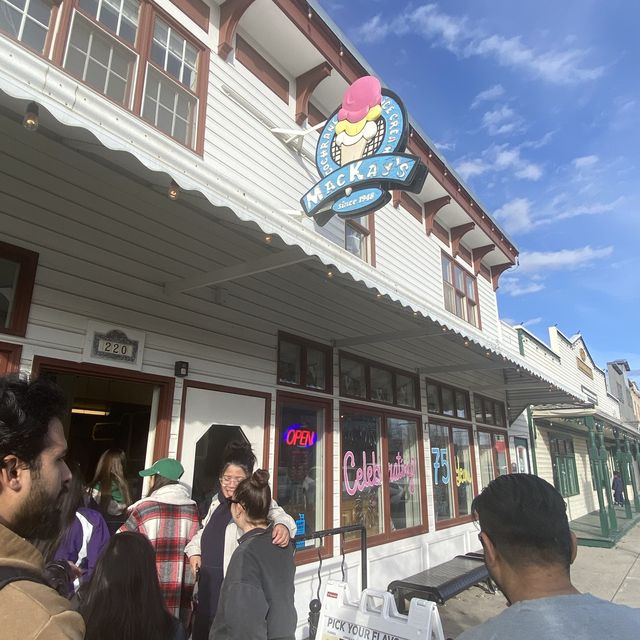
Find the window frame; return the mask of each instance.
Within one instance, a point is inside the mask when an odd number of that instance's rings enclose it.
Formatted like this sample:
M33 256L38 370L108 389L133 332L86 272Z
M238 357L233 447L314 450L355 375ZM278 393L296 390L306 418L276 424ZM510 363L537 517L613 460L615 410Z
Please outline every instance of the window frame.
M371 247L371 231L368 226L362 225L356 217L345 219L344 247L346 251L361 259L366 263L371 263L372 252ZM363 257L354 253L347 248L347 229L351 229L362 235L365 246L365 257ZM371 225L371 216L364 216L367 220L367 224Z
M427 427L429 434L429 460L431 476L431 485L432 493L434 490L434 479L432 466L431 435L430 430L431 426L439 426L448 428L449 432L449 460L454 459L453 452L453 436L452 429L463 429L467 431L469 436L469 450L471 467L470 471L472 480L471 485L472 495L475 497L478 493L478 486L476 460L475 440L472 425L454 422L438 417L438 419L433 421L428 421ZM435 530L446 529L473 521L473 513L463 516L458 516L458 488L454 483L454 491L455 493L453 503L455 516L446 520L438 521L435 512L435 496L433 500L434 510L434 518Z
M451 256L444 251L441 251L441 260L444 308L448 312L480 330L482 329L480 308L480 304L478 294L477 277L473 275L464 267L460 264ZM474 299L472 302L475 313L475 322L470 321L468 317L468 307L470 303L467 293L467 287L469 282L473 285ZM447 302L447 296L446 289L448 286L452 287L454 295L454 309L449 309ZM455 268L457 268L463 273L463 282L464 290L460 290L456 285ZM463 315L458 314L455 309L455 303L458 297L461 297L464 310ZM445 259L448 262L450 279L449 283L445 277L444 264Z
M4 359L5 367L0 369L0 376L19 372L20 368L20 362L22 351L22 345L21 345L0 341L0 361L1 363Z
M421 405L419 377L417 374L386 365L382 363L366 359L352 354L348 352L340 351L338 353L339 377L339 393L340 397L397 408L401 411L410 411L421 412ZM342 358L344 357L359 363L363 365L365 370L365 394L363 397L348 394L344 392L342 373ZM392 377L392 401L389 402L373 398L371 388L371 367L391 373ZM414 391L415 405L414 407L398 404L397 399L397 376L399 375L411 378L414 382Z
M331 346L306 339L295 335L280 331L278 334L276 370L276 381L277 385L316 393L333 394L333 350ZM280 359L281 343L283 341L298 345L301 349L300 360L300 384L281 381L280 376ZM306 381L307 349L310 348L323 352L325 355L325 387L321 389L307 386Z
M0 334L25 337L26 333L39 257L39 254L28 249L0 241L0 257L19 264L19 272L13 299L13 307L9 327L0 327Z
M580 495L580 487L575 458L575 450L573 437L566 434L555 433L549 432L549 449L552 466L554 485L564 498ZM570 443L571 449L571 453L564 453L554 452L554 442ZM568 488L562 480L560 470L559 459L568 475Z
M200 36L190 31L152 0L139 0L140 8L135 43L129 43L92 16L81 9L78 0L51 0L52 8L44 50L40 52L5 32L6 36L53 65L74 80L111 103L133 115L174 142L202 157L204 153L205 129L211 49ZM76 13L89 23L92 28L98 29L108 37L113 39L121 46L133 51L136 57L135 70L132 76L127 105L122 105L69 72L64 68L74 19ZM189 144L179 140L142 117L144 92L146 87L148 64L165 79L176 84L188 94L196 98L196 112L193 119L193 143ZM151 59L151 47L156 18L160 19L198 50L196 89L192 89L167 73ZM188 3L179 2L177 8L201 28L204 24L200 13L196 16Z
M310 396L286 391L277 391L276 396L275 440L274 451L274 474L272 485L274 499L277 499L279 459L279 443L282 436L282 408L287 403L305 407L324 410L323 440L324 490L324 505L323 512L324 522L323 529L331 528L333 521L333 496L334 492L333 463L333 399ZM304 565L318 560L318 549L320 549L320 557L324 560L333 556L333 545L329 537L322 539L319 546L300 549L296 551L295 558L296 565Z
M425 393L427 400L427 412L429 415L436 416L445 420L458 420L464 423L472 423L472 417L470 395L469 391L440 382L429 378L425 378ZM451 390L454 404L454 415L450 416L443 413L443 397L442 393L443 389ZM434 412L429 409L429 401L428 386L430 385L438 387L438 399L440 412ZM456 392L462 392L465 396L465 410L468 417L462 418L457 416L457 408Z
M486 425L500 429L507 429L508 427L506 419L506 409L504 401L484 396L480 394L474 393L473 396L473 406L474 404L473 418L476 424ZM487 419L486 403L493 403L493 422L488 422ZM503 423L502 425L497 422L496 418L497 414L496 409L498 409L502 417ZM482 420L478 420L478 413L481 414Z
M483 433L490 436L493 467L493 476L492 480L495 479L501 475L508 475L511 471L511 462L509 448L508 432L506 429L502 430L483 427L477 427L477 433ZM506 466L506 474L500 474L497 456L496 441L495 436L498 435L504 437ZM479 438L477 438L478 446L478 454L480 451Z
M426 533L429 529L428 509L426 489L426 470L424 464L424 434L422 422L419 415L380 407L374 407L341 401L339 403L340 429L339 433L340 471L343 464L342 437L344 420L347 415L364 414L381 418L381 438L380 442L381 460L385 461L382 469L383 483L381 487L383 494L383 530L380 534L371 535L367 534L367 546L370 547L384 544ZM420 525L393 531L391 529L391 510L388 469L388 439L387 434L389 417L415 422L418 461L420 512L422 521ZM344 540L344 551L348 552L360 549L360 536L358 539ZM342 501L343 475L339 474L338 496L339 504L339 526L342 526Z

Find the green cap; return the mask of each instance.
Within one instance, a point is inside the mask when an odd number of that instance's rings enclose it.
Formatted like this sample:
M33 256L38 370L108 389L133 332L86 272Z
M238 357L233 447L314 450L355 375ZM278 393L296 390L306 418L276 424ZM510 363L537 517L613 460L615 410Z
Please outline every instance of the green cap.
M178 481L185 471L181 463L174 459L170 458L165 458L157 461L150 467L139 472L139 476L150 476L158 474L170 480Z

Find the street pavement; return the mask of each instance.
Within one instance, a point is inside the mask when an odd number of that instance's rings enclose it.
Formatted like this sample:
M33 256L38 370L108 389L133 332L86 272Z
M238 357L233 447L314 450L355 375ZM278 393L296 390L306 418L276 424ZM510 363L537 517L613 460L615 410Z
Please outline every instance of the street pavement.
M572 567L571 576L574 586L582 592L588 592L598 597L629 606L640 608L640 524L636 524L618 543L614 548L609 549L579 546L576 560ZM486 592L478 586L474 586L448 602L439 608L446 638L454 638L467 628L475 626L500 613L506 607L506 601L499 592L494 595Z

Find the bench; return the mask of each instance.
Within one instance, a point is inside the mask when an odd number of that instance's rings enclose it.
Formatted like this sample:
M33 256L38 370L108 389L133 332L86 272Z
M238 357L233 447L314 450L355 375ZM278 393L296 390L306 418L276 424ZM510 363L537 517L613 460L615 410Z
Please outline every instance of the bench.
M387 590L393 594L399 611L406 612L405 602L415 597L426 599L442 605L449 599L478 583L486 583L486 587L491 593L495 593L495 589L484 562L484 556L480 553L471 553L464 555L460 555L442 564L400 580L395 580L388 584Z

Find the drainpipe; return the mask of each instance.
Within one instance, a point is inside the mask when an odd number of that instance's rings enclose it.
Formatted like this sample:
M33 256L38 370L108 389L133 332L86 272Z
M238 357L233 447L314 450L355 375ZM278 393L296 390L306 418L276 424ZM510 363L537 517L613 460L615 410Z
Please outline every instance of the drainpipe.
M605 499L603 493L603 485L601 469L601 464L599 459L598 448L596 443L594 417L590 416L585 416L584 421L588 431L589 439L589 443L588 450L592 474L596 488L599 510L600 527L603 537L609 538L610 534L609 522L605 506Z
M536 439L537 439L535 426L531 409L530 407L527 407L527 417L529 432L529 437L531 445L531 455L532 469L534 474L538 475L536 452Z

